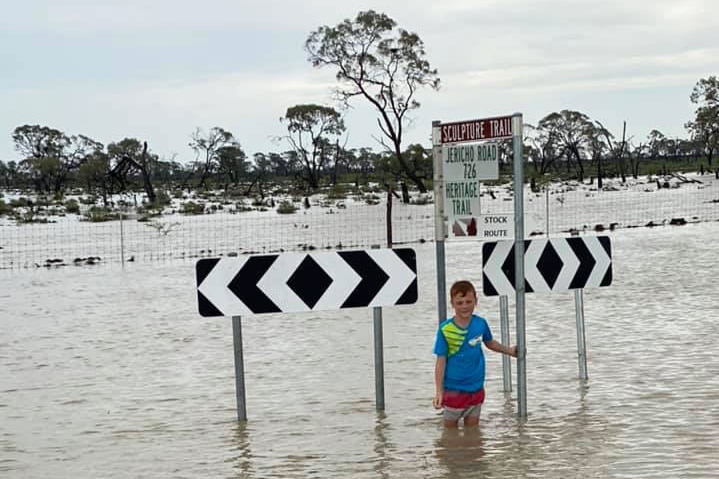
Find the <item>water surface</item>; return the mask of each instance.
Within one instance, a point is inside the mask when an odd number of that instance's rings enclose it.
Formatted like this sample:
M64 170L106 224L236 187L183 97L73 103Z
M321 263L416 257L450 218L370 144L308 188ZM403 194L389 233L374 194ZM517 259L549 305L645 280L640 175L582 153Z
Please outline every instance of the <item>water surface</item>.
M361 478L562 477L715 477L719 468L719 358L712 345L719 332L716 241L719 222L674 227L630 229L611 232L615 280L610 287L584 291L589 381L579 381L573 292L527 295L527 420L516 417L516 392L502 393L501 356L488 351L488 393L479 430L446 432L431 405L434 360L431 351L437 319L433 244L416 245L420 270L420 300L416 305L384 309L385 413L375 411L372 310L359 309L243 318L248 423L240 426L236 420L231 319L199 317L195 298L194 263L185 261L98 268L86 267L0 272L0 471L3 478L152 478L351 477ZM447 243L448 281L467 277L481 285L481 249L479 243ZM498 299L481 297L479 308L499 336ZM510 297L510 315L514 339L514 314Z

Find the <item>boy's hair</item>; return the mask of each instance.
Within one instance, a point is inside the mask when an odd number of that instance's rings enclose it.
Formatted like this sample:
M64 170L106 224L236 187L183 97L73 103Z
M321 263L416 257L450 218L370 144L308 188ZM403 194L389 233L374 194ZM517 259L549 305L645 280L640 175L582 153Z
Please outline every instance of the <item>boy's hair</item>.
M450 299L459 294L464 295L471 293L476 297L477 296L475 288L471 282L466 280L456 281L451 287L450 292Z

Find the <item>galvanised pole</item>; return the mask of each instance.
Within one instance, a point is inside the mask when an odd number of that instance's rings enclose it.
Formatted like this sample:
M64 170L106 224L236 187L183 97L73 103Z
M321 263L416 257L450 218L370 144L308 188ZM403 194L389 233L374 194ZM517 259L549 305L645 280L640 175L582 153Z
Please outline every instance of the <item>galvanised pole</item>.
M523 144L522 140L523 128L523 118L521 113L515 113L512 117L514 190L515 236L514 246L515 260L516 326L518 355L517 368L518 414L521 418L527 418L526 367L526 341L525 318L524 244L524 219L523 196L524 181L523 166Z

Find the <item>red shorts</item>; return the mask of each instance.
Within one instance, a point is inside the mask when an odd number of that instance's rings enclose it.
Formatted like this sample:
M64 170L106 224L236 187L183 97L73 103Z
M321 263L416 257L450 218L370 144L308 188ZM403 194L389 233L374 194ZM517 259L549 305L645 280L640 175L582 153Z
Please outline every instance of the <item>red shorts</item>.
M450 390L445 390L443 394L443 406L458 409L464 409L469 407L483 404L485 397L485 392L483 388L475 392L469 392Z

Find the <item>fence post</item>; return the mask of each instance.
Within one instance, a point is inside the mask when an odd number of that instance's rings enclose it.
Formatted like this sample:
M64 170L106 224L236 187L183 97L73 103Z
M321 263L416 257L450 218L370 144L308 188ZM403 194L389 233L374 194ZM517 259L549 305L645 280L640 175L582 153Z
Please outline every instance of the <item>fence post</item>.
M120 249L121 261L121 265L124 269L124 262L125 264L124 255L124 233L123 220L123 216L122 207L120 210Z

